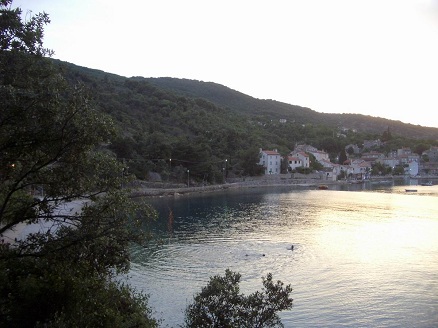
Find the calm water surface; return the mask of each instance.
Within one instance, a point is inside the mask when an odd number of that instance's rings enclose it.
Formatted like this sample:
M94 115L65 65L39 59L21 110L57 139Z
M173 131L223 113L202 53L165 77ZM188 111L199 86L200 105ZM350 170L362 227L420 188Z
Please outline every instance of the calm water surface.
M292 286L293 309L281 313L282 322L287 327L438 327L438 186L418 186L416 193L407 193L404 186L385 186L358 186L355 191L343 190L305 190L281 188L246 189L200 195L199 197L162 198L151 201L160 214L159 218L150 228L158 238L147 248L133 247L133 259L130 281L134 286L150 295L149 303L156 311L155 317L164 319L163 326L176 327L184 321L184 310L212 275L223 274L227 268L242 274L241 291L246 294L262 289L261 277L270 272L274 278ZM168 219L171 211L174 219Z

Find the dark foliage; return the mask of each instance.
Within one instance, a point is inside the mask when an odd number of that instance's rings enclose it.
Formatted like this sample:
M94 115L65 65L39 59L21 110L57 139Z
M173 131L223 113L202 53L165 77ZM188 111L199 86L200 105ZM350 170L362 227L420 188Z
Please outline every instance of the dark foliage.
M52 62L44 56L51 53L42 48L43 26L49 22L46 14L28 17L26 22L21 22L21 10L11 8L11 1L3 0L0 4L0 255L0 327L156 327L157 323L150 315L146 298L127 287L114 281L118 274L127 272L130 262L129 247L132 242L144 242L145 235L139 227L154 213L150 207L133 201L126 190L120 187L128 180L122 173L123 166L104 146L116 133L111 118L91 106L90 98L81 84L68 84ZM14 233L29 224L36 224L33 232L21 235ZM69 209L72 201L82 201L82 210Z
M274 283L272 273L263 278L263 288L262 292L258 291L246 296L240 293L239 286L241 275L227 269L224 276L217 276L211 277L209 283L194 298L194 302L187 307L186 314L185 326L193 328L198 327L229 327L244 328L281 327L283 326L277 312L293 308L292 307L293 300L289 297L292 291L291 285L284 286L280 280Z

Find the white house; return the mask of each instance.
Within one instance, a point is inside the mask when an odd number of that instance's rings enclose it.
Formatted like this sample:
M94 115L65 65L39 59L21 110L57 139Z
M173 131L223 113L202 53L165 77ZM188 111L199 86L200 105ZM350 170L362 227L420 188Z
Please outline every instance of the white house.
M281 170L281 157L280 153L278 153L277 149L271 150L264 150L260 147L259 156L260 160L259 161L259 165L262 165L264 168L265 174L280 174Z
M353 160L349 166L347 170L347 172L348 176L352 176L353 178L362 180L364 179L368 179L370 174L371 167L371 163L360 159L356 160Z
M310 153L314 156L315 156L316 161L322 164L324 164L321 162L328 161L328 162L330 161L329 156L329 154L323 151L317 150L313 150L315 151L307 151Z
M382 141L379 139L375 140L364 140L363 147L363 148L370 149L376 147L376 148L380 148L382 144Z
M415 176L418 175L419 171L419 163L416 161L411 161L408 163L408 167L406 171L405 172L411 176Z
M298 167L304 167L303 165L303 161L297 156L288 156L288 166L290 170L294 170Z
M398 158L394 157L384 157L386 158L381 158L375 161L377 162L390 167L393 168L398 165L399 165L400 161Z
M431 146L430 149L427 150L422 153L423 156L427 156L431 162L437 162L438 160L438 147L436 146Z
M333 168L335 164L326 159L321 159L323 160L319 160L319 163L325 168Z
M401 165L408 164L411 162L417 162L417 164L420 160L420 159L419 155L412 153L414 154L406 155L400 155L398 158L400 162Z
M337 177L341 175L345 178L348 174L349 167L350 167L349 165L333 164L333 174Z
M307 154L303 151L294 151L290 153L289 156L298 158L302 163L301 167L305 168L309 168L310 166L310 158L308 154Z
M335 166L331 166L333 167L324 167L321 173L322 175L322 179L329 181L336 181L337 179L337 170Z
M408 147L402 147L404 148L397 149L397 156L408 155L412 154L412 150Z
M383 155L385 154L375 151L369 151L371 152L366 152L362 154L361 158L365 160L366 161L376 161L378 159L386 157Z

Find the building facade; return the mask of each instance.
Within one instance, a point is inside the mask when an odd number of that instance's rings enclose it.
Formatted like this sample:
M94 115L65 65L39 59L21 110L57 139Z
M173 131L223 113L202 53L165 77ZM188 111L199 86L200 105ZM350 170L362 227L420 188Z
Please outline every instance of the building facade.
M280 174L281 172L281 161L282 159L280 153L276 150L278 149L270 150L264 150L260 148L259 155L259 162L258 164L264 167L264 170L265 174Z

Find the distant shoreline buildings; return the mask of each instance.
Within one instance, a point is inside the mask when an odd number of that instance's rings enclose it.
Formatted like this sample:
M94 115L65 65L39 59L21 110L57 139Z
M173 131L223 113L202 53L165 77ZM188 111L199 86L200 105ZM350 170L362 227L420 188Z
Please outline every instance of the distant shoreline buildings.
M378 171L382 176L389 172L406 175L413 177L421 175L438 175L438 147L431 147L420 155L412 152L410 148L404 147L393 151L386 155L378 151L363 151L369 149L375 149L382 146L381 140L364 140L364 142L362 150L356 145L351 144L344 147L348 158L342 163L333 163L330 161L329 154L310 145L303 144L295 146L294 150L284 156L279 153L277 149L268 150L260 148L258 165L263 166L265 175L278 174L298 171L311 168L311 155L317 161L322 168L319 172L325 179L334 181L339 179L346 178L356 180L364 180L369 179L376 165L385 168L385 172Z

